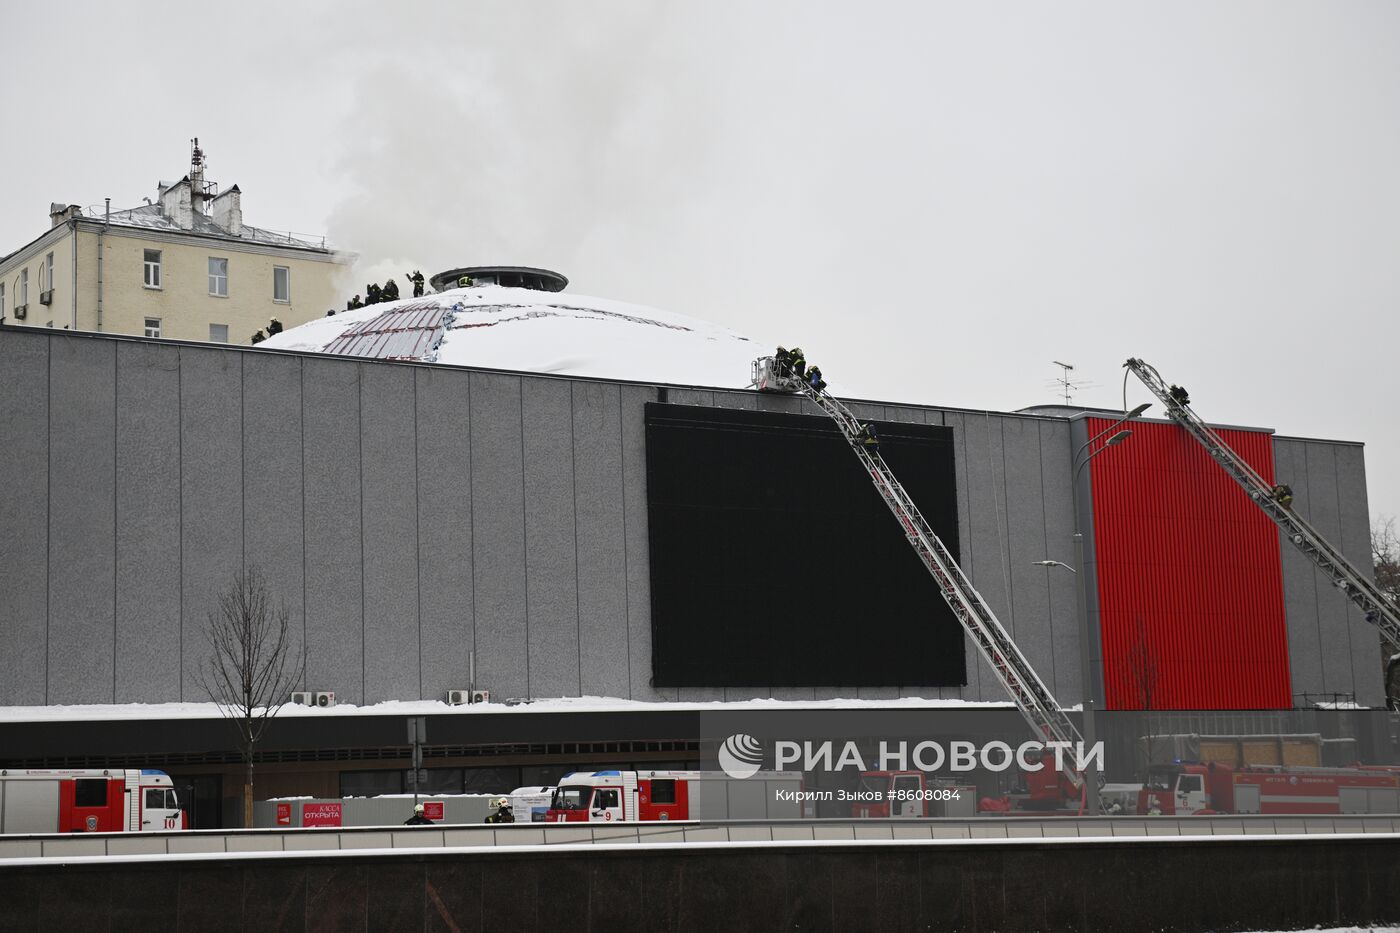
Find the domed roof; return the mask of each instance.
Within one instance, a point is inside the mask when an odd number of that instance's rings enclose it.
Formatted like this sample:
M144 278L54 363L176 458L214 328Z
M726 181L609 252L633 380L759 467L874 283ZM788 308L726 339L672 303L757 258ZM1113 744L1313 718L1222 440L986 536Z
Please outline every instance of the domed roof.
M493 285L475 285L334 314L284 331L261 343L260 347L386 359L426 361L460 366L676 384L742 388L749 384L751 360L772 350L728 329L692 318L639 305L573 294Z

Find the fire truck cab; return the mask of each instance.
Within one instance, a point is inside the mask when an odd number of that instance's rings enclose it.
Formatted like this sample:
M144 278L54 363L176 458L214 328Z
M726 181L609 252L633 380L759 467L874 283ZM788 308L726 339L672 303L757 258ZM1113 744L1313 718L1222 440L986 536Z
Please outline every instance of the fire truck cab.
M796 818L803 816L802 778L797 774L759 772L746 779L734 779L721 772L683 771L605 771L573 773L560 778L544 820L548 822L601 822L666 820Z
M686 819L688 812L688 790L685 772L653 771L640 778L637 772L609 770L565 775L555 789L546 818L547 822L613 821Z

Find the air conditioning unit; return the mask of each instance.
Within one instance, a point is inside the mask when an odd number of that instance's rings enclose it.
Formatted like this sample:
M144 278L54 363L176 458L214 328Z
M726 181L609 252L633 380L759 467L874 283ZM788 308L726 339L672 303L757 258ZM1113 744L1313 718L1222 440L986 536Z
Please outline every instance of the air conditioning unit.
M470 703L490 703L490 690L471 690Z
M15 305L14 312L14 317L18 320L22 320L26 318L27 310L27 304Z
M446 703L449 705L464 705L472 702L471 695L471 691L463 690L448 690L446 694Z
M313 694L309 692L291 692L289 702L295 705L311 706L314 703Z
M51 305L52 303L53 290L49 289L41 292L39 298L41 304L46 305Z
M336 700L335 693L330 691L317 691L314 695L314 704L318 707L330 707L336 705Z

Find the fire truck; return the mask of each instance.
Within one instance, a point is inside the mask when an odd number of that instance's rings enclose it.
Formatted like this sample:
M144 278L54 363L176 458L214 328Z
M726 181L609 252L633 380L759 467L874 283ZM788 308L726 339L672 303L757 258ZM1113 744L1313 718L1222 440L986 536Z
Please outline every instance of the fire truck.
M78 770L0 770L0 834L35 833L130 832L186 829L186 821L169 775L157 770L82 769Z
M630 771L608 770L587 773L572 773L561 778L546 814L545 822L586 822L721 819L771 819L800 818L806 814L801 775L776 772L760 772L740 781L720 772L682 771Z
M862 773L861 782L851 806L852 818L887 819L973 816L977 787L929 778L923 771L870 771Z
M1147 785L1139 792L1138 813L1142 815L1178 815L1224 813L1258 814L1400 813L1400 771L1382 766L1356 766L1348 768L1305 768L1263 765L1251 765L1238 768L1219 763L1185 763L1152 770Z

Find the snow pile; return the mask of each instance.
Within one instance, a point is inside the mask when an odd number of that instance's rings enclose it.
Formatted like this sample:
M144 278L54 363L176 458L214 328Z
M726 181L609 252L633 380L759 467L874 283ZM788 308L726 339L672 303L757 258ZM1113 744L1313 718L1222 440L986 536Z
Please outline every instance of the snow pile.
M609 697L583 696L458 705L433 700L388 701L362 706L345 703L326 708L288 704L281 707L277 717L472 715L494 713L570 712L591 713L619 711L701 711L841 709L1012 709L1009 701L987 702L909 697L897 699L778 700L766 698L702 702L640 701ZM0 722L207 719L220 718L218 707L210 702L147 703L0 707Z
M370 306L311 321L269 338L260 347L395 359L412 359L460 366L673 384L742 388L749 384L751 361L774 350L719 325L639 305L567 293L483 285Z

